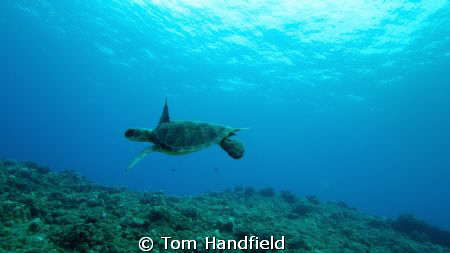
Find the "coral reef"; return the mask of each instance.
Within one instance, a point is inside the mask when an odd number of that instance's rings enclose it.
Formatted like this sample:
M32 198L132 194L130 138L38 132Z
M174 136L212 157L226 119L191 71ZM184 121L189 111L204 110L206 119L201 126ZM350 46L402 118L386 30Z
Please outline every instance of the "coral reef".
M448 232L434 227L408 214L392 220L365 215L341 202L321 202L315 196L301 197L286 191L278 193L271 188L264 188L257 191L251 187L240 187L222 192L212 192L197 196L187 197L167 196L160 192L135 192L122 188L106 187L90 182L78 174L70 171L57 172L30 162L24 163L0 160L0 252L84 252L88 253L101 252L115 253L124 252L141 252L138 247L138 242L141 237L146 236L153 238L155 246L152 252L207 252L203 246L205 237L214 236L226 240L232 239L237 240L250 236L256 236L262 239L286 237L286 252L297 252L332 253L337 252L406 253L437 253L450 252L450 236ZM162 236L169 236L180 239L196 240L199 246L198 250L164 250ZM249 252L274 252L261 250L249 250Z

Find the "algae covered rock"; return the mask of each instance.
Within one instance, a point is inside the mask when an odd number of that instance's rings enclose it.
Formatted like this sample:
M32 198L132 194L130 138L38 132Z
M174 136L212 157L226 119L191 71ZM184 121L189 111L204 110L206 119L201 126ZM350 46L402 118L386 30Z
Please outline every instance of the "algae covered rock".
M406 234L416 240L425 242L429 241L440 245L446 247L450 247L450 232L446 231L430 225L423 221L410 214L406 214L404 215L400 215L396 220L392 222L392 227L396 230Z
M280 195L283 200L288 203L292 204L296 202L297 200L297 198L292 192L288 191L281 191Z
M260 195L266 197L271 197L275 196L275 190L271 187L266 187L261 189L260 188L259 193Z
M40 218L36 218L32 220L31 221L29 225L29 230L34 232L38 232L43 225L41 220Z

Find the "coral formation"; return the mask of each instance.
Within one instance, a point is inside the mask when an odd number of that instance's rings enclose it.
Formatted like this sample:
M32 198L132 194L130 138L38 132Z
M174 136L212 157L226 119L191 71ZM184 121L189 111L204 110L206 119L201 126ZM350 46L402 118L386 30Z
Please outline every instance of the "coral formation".
M196 240L199 246L197 251L179 250L178 252L209 252L204 249L205 238L214 236L224 240L239 240L248 236L256 236L262 239L286 237L286 252L332 253L337 252L396 252L437 253L450 252L450 238L449 233L429 225L411 216L400 216L397 220L392 220L365 215L341 202L320 202L316 196L300 197L288 192L277 193L271 188L265 188L258 191L251 187L236 187L234 191L214 192L192 197L167 196L160 192L135 192L122 188L106 187L90 182L78 174L70 171L56 172L33 163L18 163L11 161L0 161L0 252L84 252L88 253L101 252L117 253L122 252L141 252L138 247L138 242L141 237L146 236L153 238L155 246L152 252L177 252L163 249L163 240L159 237L168 236L179 239ZM253 250L252 252L272 252L274 251Z
M261 189L260 188L259 193L260 195L266 197L273 197L275 194L275 190L271 187L266 187Z
M287 202L288 203L295 203L297 200L296 196L291 192L289 191L281 191L280 194L283 200Z

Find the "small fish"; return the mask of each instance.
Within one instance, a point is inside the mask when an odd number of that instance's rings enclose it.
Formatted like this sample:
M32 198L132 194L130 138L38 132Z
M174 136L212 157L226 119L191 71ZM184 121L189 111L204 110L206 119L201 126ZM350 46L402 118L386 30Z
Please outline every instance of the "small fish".
M219 170L216 166L213 170L217 172Z
M171 172L175 172L176 170L177 169L173 168L172 167Z

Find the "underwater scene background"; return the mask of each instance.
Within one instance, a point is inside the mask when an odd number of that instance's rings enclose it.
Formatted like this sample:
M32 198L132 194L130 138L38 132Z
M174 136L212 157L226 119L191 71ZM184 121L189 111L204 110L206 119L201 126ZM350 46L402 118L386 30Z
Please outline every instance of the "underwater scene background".
M450 230L450 116L450 4L444 0L420 1L393 0L379 1L351 0L295 1L133 0L88 1L66 0L2 0L0 4L0 158L28 160L60 170L72 168L96 183L113 186L124 186L141 191L163 191L167 194L186 196L240 186L273 187L278 190L288 190L300 195L314 195L323 200L343 201L369 214L392 217L409 212L436 226ZM125 177L125 169L130 161L146 144L126 141L123 134L128 127L155 128L167 97L172 120L197 120L251 129L239 132L237 137L245 144L245 154L243 160L232 160L218 146L185 156L169 156L158 153L150 154Z

